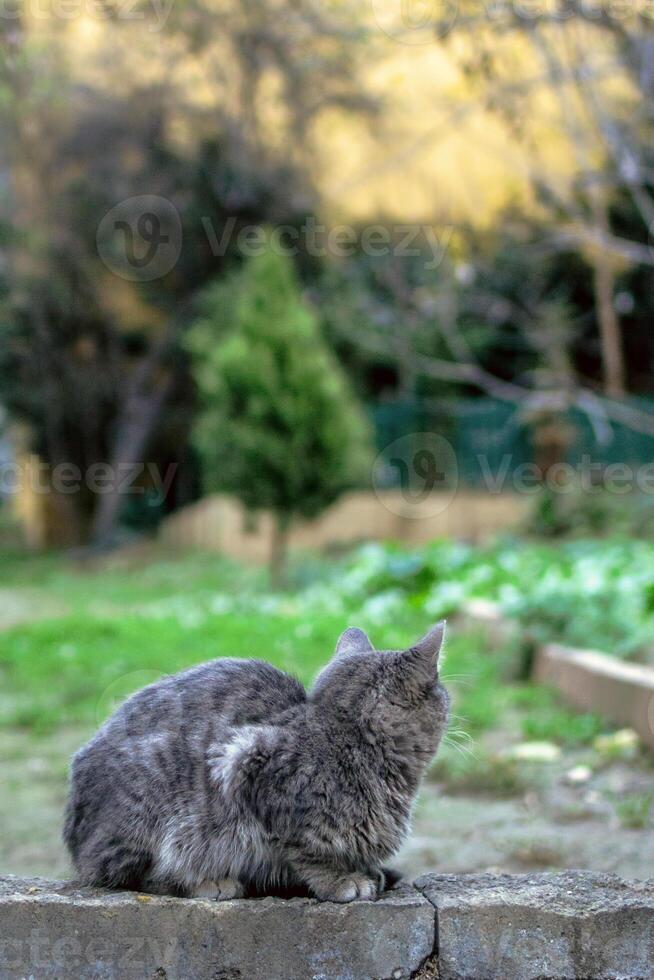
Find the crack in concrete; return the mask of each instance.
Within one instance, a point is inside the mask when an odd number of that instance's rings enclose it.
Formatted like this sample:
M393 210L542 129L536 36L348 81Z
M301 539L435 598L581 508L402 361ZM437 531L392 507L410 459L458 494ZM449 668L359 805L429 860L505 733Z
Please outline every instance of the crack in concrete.
M410 980L439 980L440 974L438 964L438 955L436 951L426 959L418 970L410 975Z

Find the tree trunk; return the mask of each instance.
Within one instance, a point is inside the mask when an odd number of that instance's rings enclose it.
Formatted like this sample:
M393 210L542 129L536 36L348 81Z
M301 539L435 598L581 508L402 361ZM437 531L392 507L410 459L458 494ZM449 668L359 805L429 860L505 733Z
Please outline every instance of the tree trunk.
M290 524L290 517L286 514L276 514L272 534L270 561L270 580L272 589L278 591L283 588L286 580L286 570Z
M599 251L594 260L594 284L596 312L600 331L605 395L620 398L626 394L626 374L620 324L615 308L614 296L615 286L615 276L609 255ZM594 209L596 219L602 234L609 234L609 223L605 203L596 202Z
M129 466L145 464L144 454L151 436L159 421L164 404L171 386L171 378L161 378L154 390L144 393L136 383L126 402L118 423L118 431L110 460L111 474L110 486L100 495L94 515L91 534L91 544L101 548L110 542L119 519L124 499L121 484ZM142 375L139 380L146 382Z
M623 397L626 392L625 369L619 320L614 307L614 274L604 257L598 257L595 267L595 292L597 313L600 330L605 394L614 397Z

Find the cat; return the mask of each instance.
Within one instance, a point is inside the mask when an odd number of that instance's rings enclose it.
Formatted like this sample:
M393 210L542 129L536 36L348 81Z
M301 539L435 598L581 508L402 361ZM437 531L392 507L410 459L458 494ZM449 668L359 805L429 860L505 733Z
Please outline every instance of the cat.
M90 885L223 900L249 895L306 894L323 901L374 900L388 883L383 867L407 836L412 808L425 769L436 752L447 725L450 699L439 679L439 660L446 624L440 623L413 647L403 651L375 651L364 631L350 627L340 638L333 658L321 672L309 694L299 681L261 660L219 659L164 678L130 697L74 757L63 835L81 882Z

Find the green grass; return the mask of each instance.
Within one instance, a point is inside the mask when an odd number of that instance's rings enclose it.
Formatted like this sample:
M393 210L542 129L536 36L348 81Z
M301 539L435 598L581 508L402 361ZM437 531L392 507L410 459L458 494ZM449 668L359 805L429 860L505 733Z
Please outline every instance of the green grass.
M647 792L628 795L616 802L616 812L622 826L629 829L644 829L648 826L654 806L654 792Z
M89 619L79 615L17 628L3 638L0 659L3 694L0 704L0 723L42 729L77 723L100 722L113 701L167 673L172 673L202 661L221 656L260 657L308 681L328 656L341 624L325 618L304 621L265 615L218 615L187 622L174 617L147 619L132 614L110 619Z
M266 574L263 569L247 568L229 560L201 552L193 552L178 556L158 555L155 561L135 561L132 565L100 568L92 562L68 562L55 553L35 556L24 553L3 554L0 564L0 586L15 588L27 588L32 592L42 592L51 598L63 601L73 610L83 611L90 603L104 602L129 607L151 600L182 595L199 596L217 591L235 593L244 588L249 590L266 588Z
M159 677L220 656L263 658L309 683L321 666L329 660L339 633L356 619L356 613L340 605L333 613L314 606L301 592L275 596L267 594L265 573L206 555L194 554L175 561L163 559L147 566L121 570L78 570L47 559L21 562L11 585L24 582L66 602L70 614L18 626L0 635L0 725L42 732L72 725L100 724L120 699ZM429 624L425 615L408 608L402 616L373 630L374 642L382 649L410 644ZM318 582L324 569L315 563L307 568L297 564L293 572L307 584Z
M497 797L510 797L523 795L525 791L539 785L533 769L514 760L486 752L480 746L466 747L463 752L450 744L445 744L440 750L435 764L430 768L429 780L444 783L451 793L467 794L471 793L488 794Z
M268 594L265 572L198 552L174 560L166 556L128 568L104 569L75 567L49 556L39 559L13 558L10 584L19 594L26 588L64 603L68 615L24 624L0 635L0 725L41 733L78 725L93 726L102 722L123 697L159 677L219 656L261 657L308 683L330 657L339 634L347 625L364 625L378 648L396 648L410 644L431 624L427 612L406 601L379 618L359 596L350 600L337 592L339 562L296 561L292 570L296 591L276 596ZM507 681L514 671L516 652L489 653L480 634L460 634L451 630L442 676L454 696L453 729L476 734L505 725L508 715L519 715L522 737L573 745L586 744L607 727L600 718L566 711L553 694L535 686ZM488 778L498 784L513 778L501 767Z
M549 741L568 746L590 745L596 737L607 730L606 720L600 716L592 713L580 713L566 709L552 690L531 684L514 687L510 693L510 701L516 707L523 709L524 713L521 722L521 730L525 739L531 741Z

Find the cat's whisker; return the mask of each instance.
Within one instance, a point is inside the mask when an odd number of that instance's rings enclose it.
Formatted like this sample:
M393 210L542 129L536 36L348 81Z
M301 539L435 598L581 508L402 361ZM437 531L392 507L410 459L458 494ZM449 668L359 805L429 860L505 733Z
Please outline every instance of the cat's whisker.
M480 761L478 757L471 749L466 746L454 741L451 742L446 739L444 739L445 744L449 745L453 749L459 753L466 761L472 759L476 762Z
M456 686L473 687L473 681L469 679L465 679L447 678L443 677L442 679L443 683L447 686Z
M474 744L475 741L474 738L467 733L458 732L448 732L446 737L448 738L450 742L457 742L463 741L469 744Z
M452 744L456 742L458 745L462 741L468 745L475 744L475 738L469 733L461 729L450 729L443 736L444 740Z
M463 730L451 730L448 734L453 737L461 738L470 742L474 742L474 738L467 732Z

